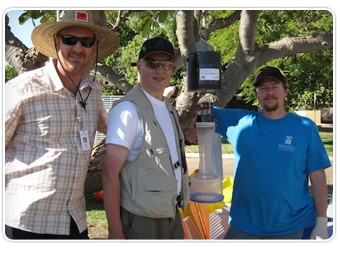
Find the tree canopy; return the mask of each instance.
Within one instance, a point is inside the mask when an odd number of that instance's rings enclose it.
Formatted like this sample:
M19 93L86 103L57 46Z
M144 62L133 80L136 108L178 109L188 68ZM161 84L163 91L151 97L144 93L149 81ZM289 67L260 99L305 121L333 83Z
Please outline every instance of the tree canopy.
M111 86L103 85L103 93L107 95L128 92L137 82L137 69L129 64L136 61L140 47L145 39L155 36L163 36L169 39L179 51L176 63L177 69L170 85L176 85L182 89L181 96L177 98L177 107L180 117L186 118L193 115L194 106L197 102L197 93L187 92L185 78L185 57L188 52L200 50L200 43L209 43L213 49L221 53L222 73L222 89L214 94L219 98L220 106L226 106L235 94L241 94L244 99L250 103L255 103L252 82L257 69L267 64L281 68L286 76L290 91L287 104L292 111L301 107L312 108L314 95L317 95L317 107L331 107L333 102L333 14L327 10L177 10L104 10L106 20L98 20L99 24L107 24L108 28L118 32L120 40L120 48L115 54L108 57L99 65L98 72L108 80ZM41 66L47 59L32 49L25 48L15 37L6 26L6 61L15 68L18 73ZM30 19L42 17L41 22L47 22L56 20L56 10L28 10L21 15L18 22L23 23ZM187 125L183 121L183 128Z

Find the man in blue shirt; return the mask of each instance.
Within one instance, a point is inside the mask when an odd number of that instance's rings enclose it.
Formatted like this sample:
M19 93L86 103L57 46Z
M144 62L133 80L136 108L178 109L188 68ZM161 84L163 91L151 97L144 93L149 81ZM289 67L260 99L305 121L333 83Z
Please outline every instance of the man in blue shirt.
M272 67L264 67L257 75L254 83L256 96L262 108L261 112L256 112L238 109L228 109L214 108L213 110L217 123L216 131L222 135L233 145L235 154L235 176L230 217L230 227L224 239L301 239L304 228L315 226L311 234L311 239L328 239L326 214L327 204L327 187L324 169L331 166L328 156L321 140L315 123L307 118L285 111L285 99L288 93L284 77L279 69ZM310 197L307 178L310 179L312 195Z

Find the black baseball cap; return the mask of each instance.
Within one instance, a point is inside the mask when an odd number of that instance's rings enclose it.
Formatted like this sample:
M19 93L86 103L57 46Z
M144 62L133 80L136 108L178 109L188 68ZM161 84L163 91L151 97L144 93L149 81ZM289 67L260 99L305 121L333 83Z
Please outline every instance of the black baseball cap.
M170 41L164 38L160 37L155 37L145 41L142 46L139 54L139 58L137 59L146 59L149 55L157 52L166 54L171 57L172 60L175 60L174 48Z
M275 67L268 66L261 68L258 72L255 78L254 85L256 87L259 85L261 80L265 78L270 78L275 79L282 82L284 86L285 87L286 87L285 82L285 78L281 71L277 68Z

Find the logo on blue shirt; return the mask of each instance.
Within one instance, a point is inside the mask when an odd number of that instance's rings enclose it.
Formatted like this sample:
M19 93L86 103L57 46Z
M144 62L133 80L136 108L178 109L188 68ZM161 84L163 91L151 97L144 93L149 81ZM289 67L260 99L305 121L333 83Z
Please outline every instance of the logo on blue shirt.
M295 151L295 146L292 145L293 140L293 136L288 136L287 134L284 144L279 144L278 147L279 150L293 152Z

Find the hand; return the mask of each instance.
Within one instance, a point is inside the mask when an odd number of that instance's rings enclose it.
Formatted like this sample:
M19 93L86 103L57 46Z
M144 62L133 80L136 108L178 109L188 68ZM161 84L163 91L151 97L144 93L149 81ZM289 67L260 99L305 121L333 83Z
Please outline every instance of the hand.
M328 239L328 232L327 228L328 218L326 217L316 217L316 224L314 228L311 233L310 239L320 240L324 239Z

